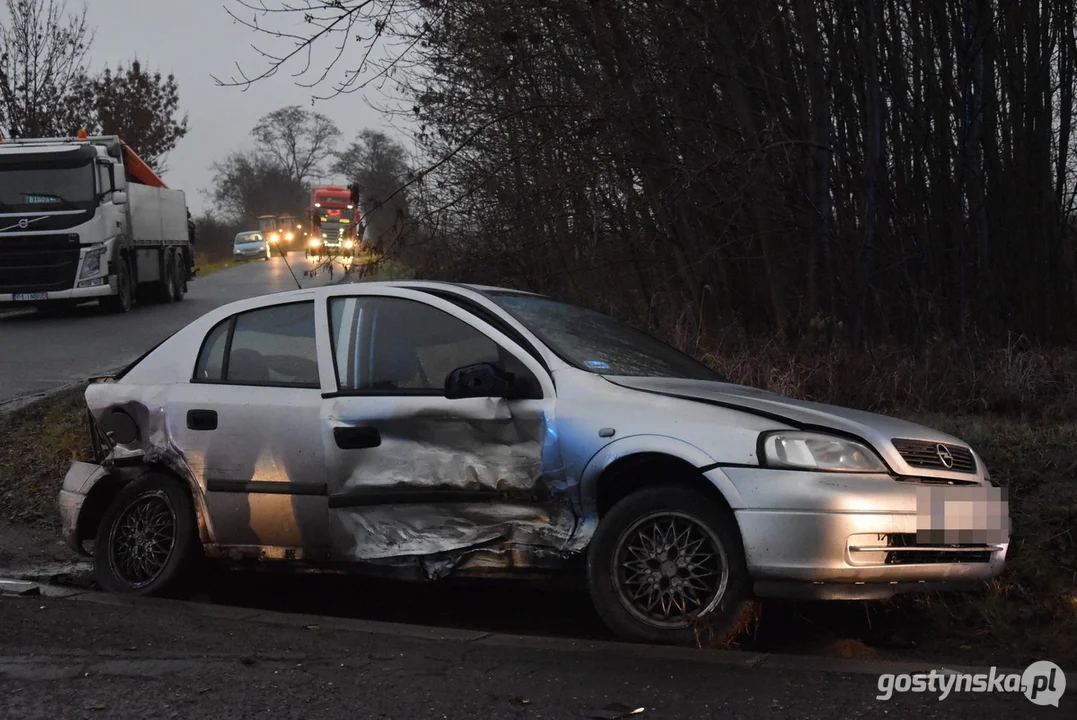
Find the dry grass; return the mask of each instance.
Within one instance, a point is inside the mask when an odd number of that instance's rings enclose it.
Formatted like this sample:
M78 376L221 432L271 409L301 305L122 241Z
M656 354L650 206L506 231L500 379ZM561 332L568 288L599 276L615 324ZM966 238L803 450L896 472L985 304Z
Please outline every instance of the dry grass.
M195 267L197 272L197 276L201 277L233 267L237 266L240 262L231 257L215 260L208 260L204 255L196 254L195 259Z
M58 526L57 496L67 469L73 460L90 460L92 456L83 397L84 387L79 387L55 395L0 417L0 520L14 523Z
M923 615L940 642L1022 650L1022 660L1043 659L1077 661L1077 466L1077 424L1033 423L972 417L949 420L941 417L915 418L961 437L975 446L990 469L993 480L1008 488L1012 528L1006 571L980 594L931 595L903 600L897 606Z
M743 343L695 353L734 381L795 397L892 414L927 413L954 415L1002 415L1024 419L1066 420L1077 416L1077 347L1046 352L1014 345L1004 349L973 352L942 340L921 352L880 345L862 350L846 346L794 349L772 342Z

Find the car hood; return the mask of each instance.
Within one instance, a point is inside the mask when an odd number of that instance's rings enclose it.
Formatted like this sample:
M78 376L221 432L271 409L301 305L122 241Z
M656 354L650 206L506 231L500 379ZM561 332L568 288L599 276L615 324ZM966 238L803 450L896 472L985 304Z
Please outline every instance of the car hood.
M887 416L830 405L793 399L771 392L730 383L665 378L607 377L608 381L623 387L718 405L773 419L778 422L797 428L831 430L861 438L875 448L891 467L903 474L968 478L968 474L929 471L909 466L895 448L892 441L898 438L969 447L966 443L955 437L918 424ZM976 463L982 471L982 461Z
M237 243L234 248L241 250L250 249L254 249L265 245L264 239L259 241L253 241L241 243Z

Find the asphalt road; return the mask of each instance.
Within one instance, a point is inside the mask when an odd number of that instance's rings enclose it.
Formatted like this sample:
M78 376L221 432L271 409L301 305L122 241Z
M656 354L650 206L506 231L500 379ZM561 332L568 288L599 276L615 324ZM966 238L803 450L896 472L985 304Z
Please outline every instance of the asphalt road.
M297 285L283 258L274 257L268 261L256 261L198 278L188 284L189 293L180 304L139 306L124 315L106 315L94 304L81 306L63 315L49 315L30 311L0 314L0 405L124 366L150 348L201 315L223 304L259 295L295 289ZM327 273L319 272L315 277L304 277L303 272L312 267L302 253L292 252L287 259L303 288L324 285L331 281ZM336 280L341 275L337 267Z
M954 693L941 701L937 693L896 693L889 699L878 699L878 673L892 670L862 667L841 669L810 659L802 663L773 663L765 655L750 662L720 661L651 649L465 633L425 633L417 635L393 628L365 630L348 623L310 616L276 619L238 611L214 616L160 604L105 605L76 598L0 598L0 716L15 718L184 718L188 717L355 718L640 718L874 718L878 717L969 718L1060 717L1072 714L1071 699L1063 696L1059 708L1034 706L1020 693Z

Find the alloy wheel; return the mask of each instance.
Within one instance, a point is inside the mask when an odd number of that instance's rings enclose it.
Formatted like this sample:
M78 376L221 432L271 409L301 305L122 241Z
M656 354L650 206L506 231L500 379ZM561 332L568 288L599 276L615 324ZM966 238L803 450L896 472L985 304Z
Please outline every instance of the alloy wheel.
M729 566L725 548L716 533L697 519L687 514L673 511L662 511L639 518L619 536L612 558L613 585L623 606L637 619L655 628L672 630L687 628L694 619L714 610L723 597L729 582Z
M131 500L112 526L109 539L109 561L116 576L133 589L144 587L155 580L162 572L172 554L177 534L177 516L171 502L165 493L156 490L144 493Z

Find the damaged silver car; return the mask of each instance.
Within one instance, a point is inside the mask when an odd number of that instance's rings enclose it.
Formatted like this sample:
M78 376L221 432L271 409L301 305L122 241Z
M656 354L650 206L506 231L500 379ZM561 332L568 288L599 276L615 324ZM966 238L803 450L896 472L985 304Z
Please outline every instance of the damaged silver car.
M974 450L956 438L897 419L787 398L736 384L671 347L610 317L546 297L497 288L412 281L342 285L263 296L218 308L179 331L121 373L91 383L86 392L97 462L73 463L59 497L65 539L75 550L94 557L98 585L117 593L174 593L204 559L270 562L432 579L448 575L525 577L561 571L585 576L595 606L608 625L624 639L661 643L690 642L702 622L719 631L735 623L752 597L874 599L909 591L973 587L1001 572L1008 545L1008 504Z

